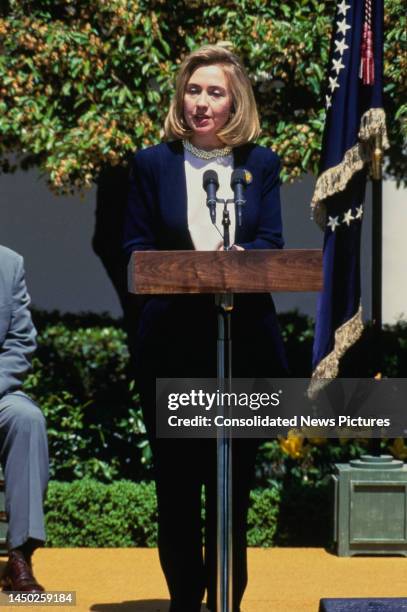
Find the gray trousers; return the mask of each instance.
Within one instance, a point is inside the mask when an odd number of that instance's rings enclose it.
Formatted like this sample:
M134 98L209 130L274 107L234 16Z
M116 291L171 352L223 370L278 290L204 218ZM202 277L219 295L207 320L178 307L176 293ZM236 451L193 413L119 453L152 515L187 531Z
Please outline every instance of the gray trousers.
M30 538L45 542L45 532L43 506L43 501L48 482L48 447L45 418L36 404L28 397L19 391L4 395L0 400L0 457L5 479L5 504L9 522L8 537L8 545L10 549L20 546Z

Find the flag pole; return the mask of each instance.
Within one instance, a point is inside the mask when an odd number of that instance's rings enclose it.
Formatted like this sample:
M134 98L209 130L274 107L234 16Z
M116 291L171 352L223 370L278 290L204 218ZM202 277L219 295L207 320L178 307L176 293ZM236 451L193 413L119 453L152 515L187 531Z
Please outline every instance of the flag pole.
M382 160L383 156L382 145L380 137L376 137L375 147L373 152L371 169L372 179L372 264L371 292L372 306L371 312L373 329L373 336L376 356L375 363L376 372L381 374L383 367L382 334L382 267L383 243L382 239L383 227L383 197L382 174ZM370 446L370 454L374 456L380 456L381 452L381 438L374 438Z
M382 138L378 133L375 138L374 148L372 152L371 166L372 188L372 288L372 321L374 330L379 336L382 328L382 236L383 229L382 198L382 169L383 153Z
M382 328L382 232L383 228L382 209L382 179L373 179L372 180L372 277L371 281L372 285L372 321L375 332L380 332Z

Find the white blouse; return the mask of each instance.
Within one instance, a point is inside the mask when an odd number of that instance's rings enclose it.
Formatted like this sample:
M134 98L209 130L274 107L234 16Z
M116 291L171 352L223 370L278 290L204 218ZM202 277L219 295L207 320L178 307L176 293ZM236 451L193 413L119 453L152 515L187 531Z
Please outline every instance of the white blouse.
M197 157L184 148L184 162L187 192L187 209L188 227L195 249L205 251L217 250L223 241L223 228L222 224L223 204L217 204L216 213L216 227L211 222L209 210L206 204L206 193L203 187L203 175L206 170L215 170L218 176L219 186L217 193L217 198L228 199L233 199L233 191L230 186L230 182L233 169L233 155L206 160ZM235 230L236 224L234 204L229 204L228 209L231 223L229 227L230 235L230 244L235 243Z

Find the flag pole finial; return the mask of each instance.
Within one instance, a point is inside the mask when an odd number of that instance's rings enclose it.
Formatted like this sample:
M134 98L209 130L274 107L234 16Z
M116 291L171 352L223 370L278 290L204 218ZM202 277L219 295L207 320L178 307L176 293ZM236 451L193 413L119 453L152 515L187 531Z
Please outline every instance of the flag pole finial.
M383 147L382 146L382 135L379 133L375 135L375 139L374 148L372 154L372 163L371 167L372 171L372 178L375 180L381 180L382 176Z

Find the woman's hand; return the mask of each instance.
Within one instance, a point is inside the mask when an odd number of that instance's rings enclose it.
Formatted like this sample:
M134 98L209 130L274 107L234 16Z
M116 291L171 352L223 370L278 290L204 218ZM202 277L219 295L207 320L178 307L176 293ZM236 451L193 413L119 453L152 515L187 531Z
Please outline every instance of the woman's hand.
M233 244L230 249L230 250L235 251L244 251L245 249L239 245ZM222 241L216 250L219 251L223 251L224 249L224 244Z

